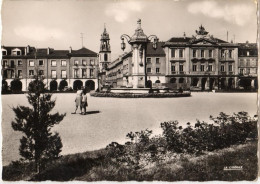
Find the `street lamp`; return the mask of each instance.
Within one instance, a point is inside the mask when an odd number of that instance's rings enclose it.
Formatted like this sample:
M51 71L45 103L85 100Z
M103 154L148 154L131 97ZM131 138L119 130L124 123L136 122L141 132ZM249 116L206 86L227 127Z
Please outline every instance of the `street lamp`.
M144 86L146 86L147 81L146 66L145 61L147 49L147 44L152 42L152 47L157 50L157 44L159 39L158 39L156 35L151 35L147 37L144 33L142 28L141 27L141 19L138 19L137 24L137 30L136 28L135 33L131 38L129 35L125 34L121 35L121 40L122 40L121 44L121 48L124 52L126 45L124 41L126 39L128 43L132 46L133 58L132 56L133 68L133 72L132 77L134 82L133 86L137 88L139 82L143 80L143 76L145 78L145 82Z

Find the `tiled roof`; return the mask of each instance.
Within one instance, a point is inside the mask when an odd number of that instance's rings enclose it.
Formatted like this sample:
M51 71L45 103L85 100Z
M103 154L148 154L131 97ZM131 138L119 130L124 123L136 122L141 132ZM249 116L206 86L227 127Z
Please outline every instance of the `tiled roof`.
M17 48L21 50L23 56L25 53L25 48L27 47L21 47L17 46L19 47L11 46L2 46L2 48L7 50L7 55L11 55L12 50Z
M189 42L189 41L193 38L189 37L172 37L172 38L167 41L166 41L164 45L182 45L193 44ZM229 44L233 45L233 44L217 38L213 38L217 41L217 44ZM198 42L204 39L202 38L197 40L199 41ZM195 41L194 43L196 43Z
M72 56L81 57L96 57L97 55L97 53L88 49L84 47L78 50L71 50L73 51L69 54Z
M25 53L25 49L28 47L23 47L7 46L8 47L4 46L1 47L7 50L7 55L2 57L7 59L10 58L18 58L16 57L23 58L28 58L32 59L36 57L39 58L50 58L56 59L60 58L60 59L64 58L75 57L97 57L97 53L94 52L84 47L78 50L72 50L72 53L69 53L69 50L56 50L52 48L37 48L37 49L34 47L29 47L29 54L28 52L26 56ZM22 55L16 56L11 55L11 51L16 48L17 48L21 50L22 51ZM48 49L49 49L49 55L48 53Z
M229 43L229 42L216 38L215 38L218 42L219 43Z
M50 50L50 54L47 56L50 58L56 58L54 59L59 58L69 58L68 53L69 55L69 51L67 50Z
M183 38L185 37L173 37L166 42L180 42L185 43L190 42L188 41L192 38L188 37Z
M164 50L162 46L164 45L164 42L159 42L157 43L157 47L155 50L152 45L154 44L150 43L152 42L148 43L147 48L147 55L148 57L157 56L163 56L161 57L165 56L165 54Z

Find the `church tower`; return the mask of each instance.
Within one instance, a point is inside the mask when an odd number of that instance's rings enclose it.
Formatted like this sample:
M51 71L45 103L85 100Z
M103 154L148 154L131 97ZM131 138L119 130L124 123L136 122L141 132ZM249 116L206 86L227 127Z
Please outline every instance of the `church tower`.
M104 71L107 67L107 66L111 61L111 50L109 40L110 40L109 35L106 30L106 27L104 27L104 30L102 34L101 35L101 40L100 38L101 43L100 43L99 60L99 66L101 71Z

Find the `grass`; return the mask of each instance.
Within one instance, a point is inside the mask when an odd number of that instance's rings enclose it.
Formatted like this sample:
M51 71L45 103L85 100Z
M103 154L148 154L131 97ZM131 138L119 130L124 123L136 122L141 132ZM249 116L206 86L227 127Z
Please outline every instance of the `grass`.
M32 172L32 164L22 164L14 163L4 167L2 175L3 180L14 181L23 180L44 181L42 180L65 181L75 180L88 181L128 181L132 180L143 181L181 181L185 180L194 181L210 181L215 180L230 181L255 180L257 176L257 141L236 145L223 149L212 152L206 152L199 156L184 154L177 155L175 154L170 155L169 159L153 165L150 165L142 169L136 170L127 168L126 166L112 161L107 155L107 151L105 149L77 154L63 156L59 159L48 164L45 170L40 174L36 174ZM244 169L237 171L224 171L224 166L242 166Z

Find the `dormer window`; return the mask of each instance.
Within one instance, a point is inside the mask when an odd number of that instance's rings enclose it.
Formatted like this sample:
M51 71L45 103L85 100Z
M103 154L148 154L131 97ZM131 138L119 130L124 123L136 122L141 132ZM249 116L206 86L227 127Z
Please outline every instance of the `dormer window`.
M7 50L3 49L2 49L2 54L3 56L7 55Z
M16 48L17 49L12 50L12 55L16 56L20 56L22 53L20 49Z

